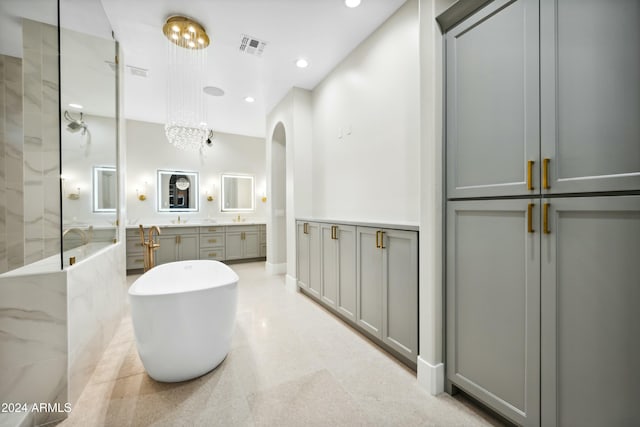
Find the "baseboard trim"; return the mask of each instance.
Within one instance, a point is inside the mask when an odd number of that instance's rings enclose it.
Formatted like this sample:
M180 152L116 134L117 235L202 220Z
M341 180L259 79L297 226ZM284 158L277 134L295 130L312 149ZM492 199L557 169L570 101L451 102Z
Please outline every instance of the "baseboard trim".
M296 292L297 290L297 282L296 278L291 276L288 273L285 278L286 283L285 284L287 290L292 292Z
M444 392L444 363L439 363L434 366L419 356L417 357L417 379L419 386L432 395L436 396Z
M287 265L286 263L280 263L276 264L268 262L265 262L265 267L267 274L272 275L278 275L285 274Z

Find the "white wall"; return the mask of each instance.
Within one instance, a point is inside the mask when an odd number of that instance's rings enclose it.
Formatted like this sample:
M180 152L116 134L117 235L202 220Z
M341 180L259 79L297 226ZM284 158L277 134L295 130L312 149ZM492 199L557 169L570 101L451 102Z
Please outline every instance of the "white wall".
M164 223L176 219L178 215L187 220L213 218L219 221L232 219L237 213L220 212L220 174L229 172L255 175L255 213L241 213L242 217L262 220L266 219L266 204L261 201L262 194L266 192L265 155L264 139L231 134L215 133L213 146L205 151L204 156L196 152L179 150L167 142L163 124L128 120L126 125L127 151L126 187L127 213L128 223L142 223L146 225L154 223ZM199 172L200 189L199 212L157 212L157 189L156 185L158 169L193 171ZM136 189L144 192L147 197L146 201L138 201ZM211 202L206 201L206 190L214 194L215 200Z
M417 222L419 218L419 185L420 149L419 124L420 102L418 32L418 0L410 0L405 4L342 62L314 89L312 98L313 122L313 217L360 221L373 220L392 222Z

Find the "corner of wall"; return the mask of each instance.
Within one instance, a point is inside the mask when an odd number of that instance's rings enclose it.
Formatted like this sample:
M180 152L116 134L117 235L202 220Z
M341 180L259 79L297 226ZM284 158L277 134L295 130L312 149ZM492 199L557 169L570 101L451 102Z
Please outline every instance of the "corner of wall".
M417 363L417 380L420 387L432 395L436 396L444 392L444 363L439 363L432 365L420 356L418 356Z

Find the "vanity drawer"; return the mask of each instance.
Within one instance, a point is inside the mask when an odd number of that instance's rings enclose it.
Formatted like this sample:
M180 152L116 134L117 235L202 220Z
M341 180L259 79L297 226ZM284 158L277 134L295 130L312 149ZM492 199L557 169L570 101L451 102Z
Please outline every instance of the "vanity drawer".
M126 251L127 255L130 255L136 253L142 253L143 251L143 246L139 238L129 238L126 242Z
M224 247L225 243L225 235L222 231L218 233L214 233L202 234L200 236L200 248L208 248L221 246Z
M221 261L225 260L225 250L222 246L218 248L210 249L201 249L200 254L200 260L216 260Z
M144 268L144 258L142 254L138 254L140 255L128 255L127 257L126 268L127 270L136 269L140 269Z
M219 232L224 233L226 227L222 226L207 226L205 227L200 227L200 234L219 233Z
M259 225L233 225L231 226L227 226L226 229L227 232L258 232L259 230Z
M160 228L161 234L166 235L176 235L195 234L199 234L199 227L178 227L164 226ZM148 236L148 231L149 230L145 229L145 238L149 237Z

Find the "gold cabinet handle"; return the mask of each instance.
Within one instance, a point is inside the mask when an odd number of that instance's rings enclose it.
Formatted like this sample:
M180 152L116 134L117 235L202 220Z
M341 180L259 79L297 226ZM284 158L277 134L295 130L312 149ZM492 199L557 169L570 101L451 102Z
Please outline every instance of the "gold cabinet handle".
M216 257L217 255L217 253L215 252L211 252L213 253L209 253L208 256L211 257Z
M376 231L376 248L380 248L380 246L379 241L380 231Z
M533 224L533 209L535 205L534 203L530 203L528 204L527 213L527 228L529 233L534 233Z
M380 247L381 249L385 249L386 247L384 245L384 236L385 232L384 231L380 231L380 237L381 235L380 242Z
M543 158L543 173L542 175L543 183L542 185L543 189L550 189L549 181L548 176L548 168L550 160L549 158L545 158L544 160Z
M304 234L308 234L308 223L304 223L303 226L303 232Z
M177 234L175 238L175 243L178 244L179 242L179 237Z
M333 225L331 228L331 239L336 240L337 240L337 226Z
M211 243L216 243L217 241L217 239L209 239L208 242Z
M544 234L550 234L550 232L548 220L548 214L550 203L544 203L543 208L543 230Z
M214 227L212 227L208 228L209 233L210 232L214 232L218 230Z
M533 181L533 168L535 161L531 160L530 159L527 163L527 188L529 191L534 190Z
M136 259L135 258L134 263L140 263L144 262L144 259Z

